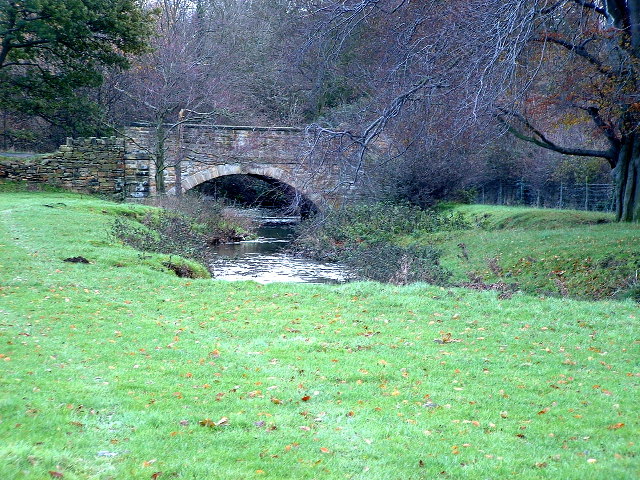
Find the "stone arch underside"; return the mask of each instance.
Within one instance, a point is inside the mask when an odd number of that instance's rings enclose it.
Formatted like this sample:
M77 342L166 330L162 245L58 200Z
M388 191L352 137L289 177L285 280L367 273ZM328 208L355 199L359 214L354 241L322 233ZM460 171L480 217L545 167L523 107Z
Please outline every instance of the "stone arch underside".
M310 189L308 185L303 185L290 174L284 170L277 167L258 165L230 164L212 165L203 170L189 176L182 178L182 191L185 192L207 181L220 177L230 175L251 175L271 178L288 185L302 194L317 207L320 208L327 204L327 200L322 193ZM166 192L170 195L175 195L175 187L172 187Z

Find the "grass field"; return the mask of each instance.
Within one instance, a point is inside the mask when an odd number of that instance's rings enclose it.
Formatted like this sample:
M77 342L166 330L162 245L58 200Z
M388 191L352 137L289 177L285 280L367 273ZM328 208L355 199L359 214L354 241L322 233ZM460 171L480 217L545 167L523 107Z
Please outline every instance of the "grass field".
M592 302L516 294L510 299L498 299L496 293L415 285L400 287L358 282L341 286L238 283L178 278L162 266L163 257L141 255L108 237L113 216L142 208L68 194L11 192L0 195L0 479L316 479L492 479L496 478L627 479L640 476L639 416L640 349L638 304L628 300ZM608 239L625 225L594 225L594 235ZM480 266L483 241L495 246L496 240L471 240L465 240ZM89 264L66 263L64 258L87 257Z

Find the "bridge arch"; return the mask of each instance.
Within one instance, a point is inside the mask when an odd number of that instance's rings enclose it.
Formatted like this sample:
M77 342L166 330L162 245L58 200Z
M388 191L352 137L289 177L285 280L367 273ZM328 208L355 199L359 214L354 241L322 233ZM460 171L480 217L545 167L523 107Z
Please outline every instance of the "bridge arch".
M326 208L328 203L326 198L321 194L312 189L307 185L303 184L291 174L284 170L275 166L243 164L235 163L233 164L210 165L194 174L182 178L182 191L183 193L205 182L221 177L231 175L247 175L259 177L264 177L278 181L291 187L304 196L306 200L310 201L318 211ZM176 195L175 186L166 191L170 195Z

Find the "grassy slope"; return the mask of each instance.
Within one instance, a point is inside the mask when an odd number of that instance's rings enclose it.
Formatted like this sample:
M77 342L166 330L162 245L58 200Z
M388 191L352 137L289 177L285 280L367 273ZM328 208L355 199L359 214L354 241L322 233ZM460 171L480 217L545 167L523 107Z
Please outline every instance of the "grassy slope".
M423 241L434 241L443 251L442 264L452 270L456 281L468 280L468 272L479 274L488 284L501 280L511 283L517 282L524 291L538 294L551 295L562 294L586 298L603 298L628 294L634 285L638 296L637 272L640 268L640 225L610 223L613 217L602 213L475 205L463 205L454 208L471 220L478 219L485 228L426 237ZM462 257L461 243L465 245L469 259ZM499 269L489 267L492 258Z
M125 207L71 195L13 193L0 195L0 458L0 479L44 479L59 471L67 479L148 479L160 471L159 479L296 478L420 479L425 478L632 478L640 472L637 441L640 424L637 405L639 376L638 307L632 302L586 302L518 296L498 301L495 292L446 290L419 285L401 288L362 283L341 286L267 285L180 279L160 270L157 258L141 261L134 251L111 243L106 235L113 213ZM92 261L89 265L64 263L61 259L80 254ZM198 423L228 417L228 425L209 428ZM435 343L450 332L455 342Z

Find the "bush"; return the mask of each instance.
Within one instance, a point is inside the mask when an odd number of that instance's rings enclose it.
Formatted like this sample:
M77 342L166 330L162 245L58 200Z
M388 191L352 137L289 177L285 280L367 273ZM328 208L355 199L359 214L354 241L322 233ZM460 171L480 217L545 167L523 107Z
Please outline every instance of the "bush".
M356 275L365 279L401 284L422 281L434 284L445 284L450 275L439 264L440 252L430 246L413 244L408 246L401 246L396 244L401 237L419 237L427 233L461 229L469 227L463 216L457 213L439 212L405 204L375 203L354 205L330 212L322 217L318 216L302 223L298 229L299 236L294 243L294 251L317 259L342 262L352 267Z
M208 270L212 259L211 245L239 240L248 236L253 226L251 220L225 212L223 204L205 197L188 195L180 198L173 197L155 198L148 203L160 208L148 212L137 222L120 217L116 218L112 226L112 235L139 251L165 254L170 256L167 267L180 274L174 267L178 265L170 257L177 256L192 259L206 266Z
M160 208L167 212L173 212L188 218L195 231L208 235L210 243L222 243L240 240L250 235L255 228L253 221L246 217L235 215L225 208L224 202L207 196L191 192L180 197L154 197L147 200L147 204Z
M341 251L360 244L394 243L399 237L408 236L418 237L427 233L464 229L471 227L460 213L454 212L439 212L405 204L393 204L380 202L371 204L358 204L331 211L326 216L317 216L300 224L297 231L298 237L294 245L297 250L315 258L329 260L337 260Z
M156 212L148 212L138 224L121 217L116 218L112 225L112 234L117 238L132 247L143 252L161 253L171 256L178 256L193 259L205 265L209 263L210 256L209 243L207 236L195 230L193 225L188 218L182 215L164 210Z

